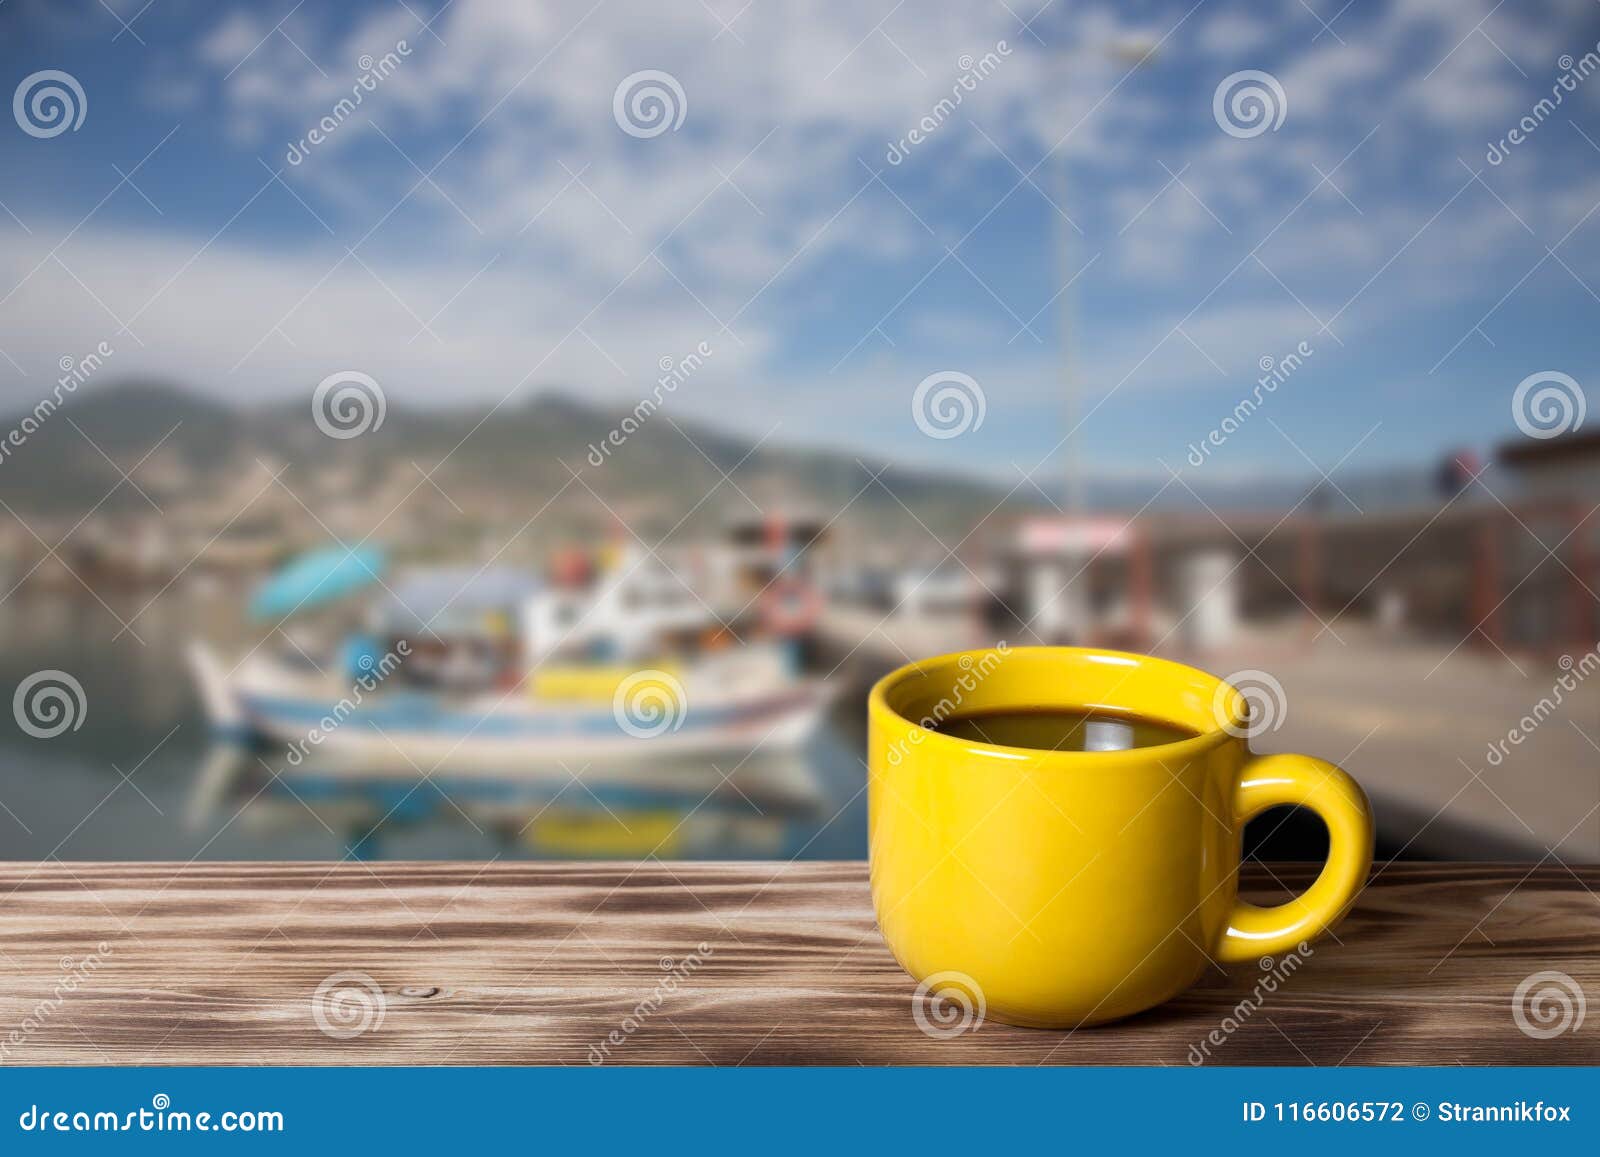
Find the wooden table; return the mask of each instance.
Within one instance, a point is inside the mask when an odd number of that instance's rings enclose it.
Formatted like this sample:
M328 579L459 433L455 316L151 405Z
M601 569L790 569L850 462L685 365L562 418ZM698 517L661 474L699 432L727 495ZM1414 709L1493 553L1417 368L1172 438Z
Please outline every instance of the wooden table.
M1210 975L1180 1000L1124 1023L1067 1033L1016 1029L992 1021L947 1040L928 1037L913 1018L913 982L896 966L875 930L863 863L638 864L504 863L0 864L0 1056L4 1063L290 1064L588 1064L604 1046L608 1063L822 1064L945 1063L1185 1064L1214 1029L1211 1064L1600 1063L1600 867L1397 864L1380 869L1346 924L1231 1033L1222 1028L1261 976L1256 965ZM1527 1035L1513 1017L1513 994L1525 977L1551 969L1568 975L1596 1004L1582 1024L1546 1040ZM1250 867L1246 892L1265 903L1311 878L1310 866Z

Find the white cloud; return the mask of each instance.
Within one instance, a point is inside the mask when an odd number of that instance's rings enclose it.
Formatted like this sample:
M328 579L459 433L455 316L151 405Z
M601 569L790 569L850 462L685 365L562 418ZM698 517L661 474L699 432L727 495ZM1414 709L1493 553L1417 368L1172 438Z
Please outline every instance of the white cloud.
M1224 9L1214 13L1201 22L1194 38L1196 45L1204 52L1229 60L1239 60L1260 48L1270 41L1275 31L1276 13L1272 19L1265 18L1258 12L1248 12L1238 9Z
M0 278L11 285L38 268L7 304L8 351L30 374L7 390L12 403L28 399L55 377L54 364L63 354L83 354L104 338L116 349L112 373L171 376L229 397L266 398L299 395L333 370L352 368L375 375L396 397L435 402L500 399L525 379L521 394L559 383L597 400L634 399L654 381L660 356L680 357L705 339L718 351L706 376L739 380L766 356L773 336L758 323L738 326L742 345L723 335L687 294L650 293L647 308L639 308L626 290L616 298L615 317L602 310L585 329L595 341L574 330L588 306L557 281L539 282L492 268L472 282L473 270L456 264L391 269L369 259L371 273L351 259L336 267L321 253L268 253L223 241L199 254L186 238L88 227L61 252L67 270L47 259L44 240L0 249ZM72 275L95 290L91 297Z

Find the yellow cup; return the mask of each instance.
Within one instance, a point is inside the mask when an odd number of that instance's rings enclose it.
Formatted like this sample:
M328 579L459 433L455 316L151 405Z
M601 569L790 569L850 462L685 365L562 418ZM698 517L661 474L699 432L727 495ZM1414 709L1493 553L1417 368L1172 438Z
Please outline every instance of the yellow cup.
M875 684L869 699L869 833L872 893L880 929L900 964L919 982L956 982L976 990L990 1018L1027 1027L1071 1028L1121 1018L1157 1005L1191 986L1212 959L1224 965L1284 953L1330 929L1356 897L1370 868L1374 826L1365 794L1350 776L1330 763L1304 755L1254 755L1248 747L1249 707L1237 688L1199 670L1148 656L1079 648L1003 648L946 655L899 669ZM974 742L931 729L951 716L1021 708L1132 713L1198 733L1180 741L1119 751L1051 751ZM1242 828L1249 818L1283 803L1308 807L1321 817L1329 832L1329 859L1309 890L1279 906L1263 909L1236 899Z

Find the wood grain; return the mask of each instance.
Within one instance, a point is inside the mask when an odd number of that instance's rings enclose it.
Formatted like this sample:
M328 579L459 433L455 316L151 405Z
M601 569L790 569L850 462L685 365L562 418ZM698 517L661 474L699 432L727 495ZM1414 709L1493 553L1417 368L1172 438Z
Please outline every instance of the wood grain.
M1126 1022L1069 1033L1018 1029L992 1022L948 1040L927 1037L912 1017L914 985L890 957L873 925L864 864L640 864L0 864L0 1058L16 1064L588 1064L615 1029L608 1064L1186 1064L1262 976L1256 967L1214 972L1178 1001ZM1600 1000L1600 867L1395 864L1380 870L1344 926L1210 1053L1208 1064L1600 1064L1600 1006L1578 1027L1546 1040L1526 1035L1512 1016L1513 991L1531 973L1559 969ZM382 992L383 1020L347 1040L320 1031L312 1004L319 985L336 973L364 973ZM1311 879L1310 865L1247 869L1246 893L1265 903ZM683 978L630 1032L620 1030L676 967Z

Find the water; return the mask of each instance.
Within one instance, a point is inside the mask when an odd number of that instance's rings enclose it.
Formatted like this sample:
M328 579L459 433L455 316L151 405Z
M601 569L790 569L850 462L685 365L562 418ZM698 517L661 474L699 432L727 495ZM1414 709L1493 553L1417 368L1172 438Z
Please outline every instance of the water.
M674 812L608 810L576 785L551 798L488 811L415 780L353 795L327 780L297 778L291 788L270 774L285 767L244 753L232 789L203 816L189 817L204 767L217 753L182 654L187 639L203 637L231 660L256 641L236 618L246 592L220 584L196 584L161 595L99 592L105 606L85 590L18 591L0 603L0 688L9 698L28 677L50 669L70 674L83 688L83 710L72 709L77 726L48 739L27 734L14 715L0 719L0 857L24 860L340 859L347 856L452 859L595 857L847 859L866 855L866 811L860 716L864 688L843 690L829 721L802 750L779 758L798 760L814 777L820 797L811 808L784 813L726 792L700 806ZM762 775L766 755L757 754L740 774Z

